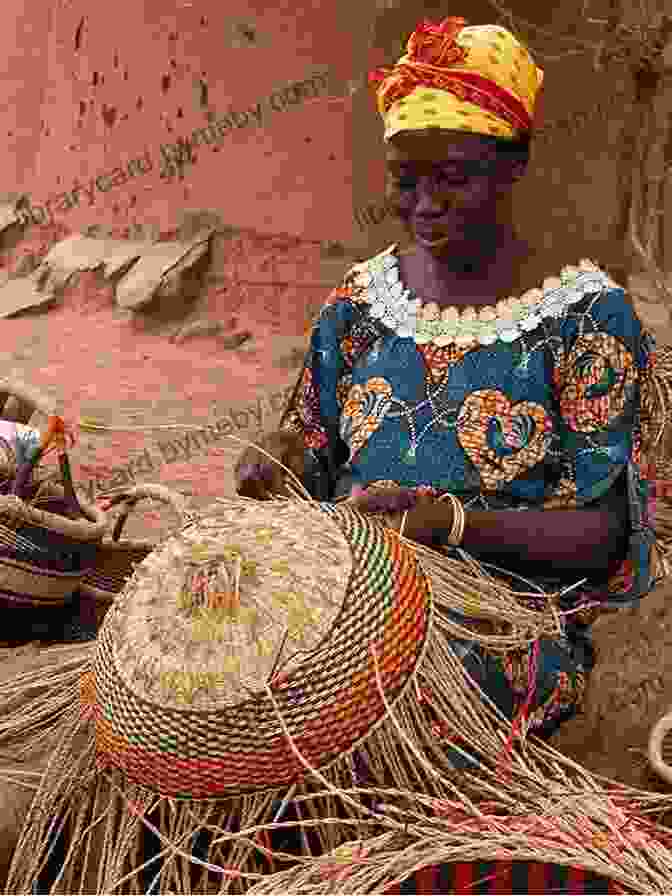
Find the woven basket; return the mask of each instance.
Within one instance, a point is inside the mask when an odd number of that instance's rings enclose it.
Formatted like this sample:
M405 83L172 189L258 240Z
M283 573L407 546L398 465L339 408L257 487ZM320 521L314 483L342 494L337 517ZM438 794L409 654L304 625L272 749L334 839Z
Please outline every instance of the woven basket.
M39 428L43 427L48 417L55 412L55 402L30 385L20 380L9 378L0 378L0 418L7 420L32 426Z
M476 862L442 863L425 867L415 872L401 883L385 890L385 896L395 896L403 894L459 894L465 893L498 894L504 893L517 894L622 894L629 892L619 884L580 867L540 862L525 862L484 861Z
M430 615L429 585L409 552L381 527L343 508L332 515L312 505L220 499L204 519L186 528L143 562L106 618L98 637L94 670L96 705L114 707L114 725L101 716L96 726L100 756L137 783L160 788L162 794L198 799L283 786L305 771L289 747L278 721L278 710L309 761L320 769L346 752L385 718L369 653L369 643L380 650L381 685L390 698L406 690L422 653ZM283 673L273 698L264 688ZM248 597L233 598L237 587ZM155 659L157 648L163 656L157 667Z
M38 413L46 416L48 421L38 446L31 450L27 459L16 468L7 494L0 495L0 601L13 607L62 607L77 590L84 576L94 565L98 548L107 527L107 515L96 506L80 503L74 491L66 448L63 420L52 413L53 405L24 384L6 380L0 382L0 397L11 390L12 414L33 421ZM49 474L37 466L44 453L53 443L58 449L62 486L53 483Z
M143 560L158 546L154 542L126 539L121 540L121 534L130 514L141 500L150 499L162 502L173 509L181 526L185 519L185 499L179 494L159 484L142 484L114 496L110 501L109 508L121 505L121 511L116 521L111 535L103 540L97 555L95 567L84 576L80 586L81 593L95 600L97 617L100 623L106 611L121 591L133 572L135 566Z
M670 734L672 730L672 710L660 718L651 731L648 747L648 756L650 765L659 777L668 784L672 786L672 738Z
M52 496L44 499L44 509L30 504L13 495L0 495L0 600L13 606L62 606L73 596L87 572L94 567L99 544L107 527L106 514L94 505L83 504L84 518L72 519L67 516L68 506L64 493L52 486Z

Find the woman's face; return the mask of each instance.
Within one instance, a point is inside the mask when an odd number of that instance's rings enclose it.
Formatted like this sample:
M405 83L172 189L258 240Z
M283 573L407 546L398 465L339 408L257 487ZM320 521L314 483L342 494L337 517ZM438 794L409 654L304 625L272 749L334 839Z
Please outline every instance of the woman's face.
M523 173L524 165L501 156L494 145L474 134L429 130L399 134L388 144L387 161L387 200L404 223L417 244L439 254L457 250L468 252L470 246L476 246L496 230L496 225L502 221L504 204L514 183Z

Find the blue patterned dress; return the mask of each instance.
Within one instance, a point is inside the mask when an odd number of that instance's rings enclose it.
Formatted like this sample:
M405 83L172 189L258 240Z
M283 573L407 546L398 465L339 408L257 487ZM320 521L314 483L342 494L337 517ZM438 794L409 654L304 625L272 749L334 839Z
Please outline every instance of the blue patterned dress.
M466 509L488 510L598 507L625 480L628 498L628 552L618 573L598 588L572 590L562 608L633 605L652 588L656 572L652 548L655 543L645 465L653 339L644 332L625 292L594 264L585 261L544 282L543 287L477 312L424 306L402 282L395 245L354 268L329 298L314 326L306 362L280 427L303 435L305 443L305 485L314 498L328 501L350 493L354 486L400 486L435 494L450 492L460 497ZM584 673L594 663L587 629L596 613L573 616L560 639L539 642L533 706L525 708L530 729L548 735L576 710L584 688ZM503 659L468 641L454 642L454 648L474 678L510 718L519 713L528 693L532 651L513 651ZM560 590L561 580L549 579L536 583L545 590Z

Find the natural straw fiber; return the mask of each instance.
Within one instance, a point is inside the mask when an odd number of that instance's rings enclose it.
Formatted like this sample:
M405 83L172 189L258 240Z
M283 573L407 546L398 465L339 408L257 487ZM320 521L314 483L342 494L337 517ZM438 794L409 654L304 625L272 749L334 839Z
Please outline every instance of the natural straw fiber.
M8 870L19 834L46 765L56 731L53 727L49 730L50 709L47 702L42 707L42 712L31 704L43 692L39 682L49 678L53 687L67 687L69 670L75 657L75 666L81 667L82 651L90 650L89 646L42 648L35 644L28 644L22 648L0 649L0 736L4 744L0 755L0 889L4 890ZM24 740L13 739L4 724L5 713L11 712L23 714L40 732L39 737L30 736L30 727ZM70 690L70 701L77 699L77 690ZM70 677L70 684L77 686L77 679Z
M374 807L385 816L382 833L353 839L326 855L303 857L289 869L264 876L247 890L249 896L275 896L279 893L306 894L372 894L471 892L526 892L596 892L668 894L672 877L672 831L657 820L672 811L672 797L631 789L596 776L542 742L532 738L495 768L487 779L480 775L480 795L474 799L475 773L466 771L460 780L454 780L450 798L437 800L423 791L377 791ZM527 888L506 889L512 862L527 863L527 876L518 869L517 880L526 879ZM499 863L489 873L501 876L489 890L483 881L476 885L477 871L488 862ZM461 887L452 890L437 886L437 881L456 883L458 864L470 865L469 875L459 874ZM602 887L583 890L580 884L596 874L605 881ZM569 885L548 888L553 880L564 880Z
M347 508L314 502L220 500L142 562L106 617L94 652L81 662L82 700L79 707L47 681L33 711L42 722L28 724L24 714L6 713L4 740L36 737L47 718L58 730L58 744L24 827L8 882L16 892L31 888L50 850L54 817L68 822L68 848L59 882L48 892L144 892L138 874L143 833L150 824L163 847L164 866L156 869L156 887L184 892L243 892L268 866L263 830L295 824L282 818L290 800L324 850L393 822L351 798L363 779L370 788L389 786L446 800L457 774L472 794L487 792L502 759L510 724L479 690L448 643L452 633L433 615L432 600L453 598L460 608L482 594L479 615L492 616L496 603L518 632L488 636L496 646L522 642L556 625L554 612L511 609L518 603L513 592L494 587L475 564L431 590L414 549L380 523ZM204 826L211 832L206 860L193 856L193 835Z
M3 376L0 380L0 418L26 424L39 428L44 425L49 417L56 412L56 402L31 385L19 379Z
M15 605L44 606L61 606L76 590L85 574L94 565L97 548L107 527L106 514L96 506L85 503L81 505L85 518L69 519L63 491L51 486L48 498L43 499L42 504L50 509L42 509L13 495L0 495L0 544L3 550L0 559L0 598ZM71 556L77 560L74 564L69 560ZM61 563L61 556L67 559Z
M470 865L474 891L486 893L578 893L582 892L668 894L672 876L672 832L656 824L637 806L637 793L624 794L601 787L596 780L559 781L550 769L543 782L545 794L531 781L533 792L521 791L518 805L512 808L494 800L470 806L463 793L447 801L436 801L423 794L390 794L384 806L390 817L405 824L402 832L390 830L379 835L344 844L329 855L307 859L289 869L268 875L248 890L249 896L273 896L282 893L340 896L352 894L374 894L472 892L463 870L461 884L467 889L447 890L439 884L456 883L455 865ZM512 862L527 863L526 889L511 889ZM498 878L489 888L483 878L477 883L479 869L488 862L498 863L486 872ZM565 886L546 888L564 867ZM581 888L586 876L592 878L590 890ZM603 881L599 890L595 887L595 875Z
M157 547L156 543L134 539L121 539L122 532L128 518L139 502L149 499L161 502L173 510L180 526L186 521L186 502L182 495L159 484L144 483L116 494L109 500L108 512L112 507L120 507L120 511L110 536L103 539L96 556L95 567L85 574L79 592L95 600L97 618L101 621L110 605L122 590L137 564L143 560Z

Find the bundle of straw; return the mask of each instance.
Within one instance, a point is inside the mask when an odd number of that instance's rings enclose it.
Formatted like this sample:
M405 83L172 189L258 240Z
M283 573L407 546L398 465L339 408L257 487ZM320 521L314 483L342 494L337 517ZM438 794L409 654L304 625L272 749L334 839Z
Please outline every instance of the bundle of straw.
M40 701L44 683L48 679L54 694L60 687L71 701L77 697L76 689L68 691L68 684L77 683L77 671L73 678L72 671L81 669L82 658L90 651L90 644L39 649L38 644L28 644L22 648L0 649L0 735L3 745L0 755L0 887L4 888L9 867L21 828L46 766L56 730L51 724L52 708L48 700ZM23 717L24 735L17 739L7 727L6 717L11 714Z
M464 866L470 866L472 884L480 892L593 892L668 894L672 877L672 831L658 824L654 817L672 808L672 799L624 788L618 789L595 777L545 745L531 741L500 775L491 779L487 798L475 803L464 786L454 785L450 799L438 800L424 793L392 792L377 795L377 808L387 816L384 832L348 842L327 855L300 858L291 868L270 874L251 886L247 896L275 896L279 893L343 896L354 893L367 894L471 892ZM473 873L482 869L484 863L494 863L486 872L494 878L491 890L485 881L473 882ZM511 890L515 862L526 866L515 870L517 886ZM459 870L463 889L447 890L457 882ZM596 889L595 875L603 881L600 890ZM546 889L552 880L558 888Z
M489 790L497 776L511 724L477 687L449 642L463 635L500 650L558 631L561 616L555 607L533 609L474 565L461 564L429 551L417 552L380 524L353 511L313 502L221 500L141 564L104 622L95 646L68 675L83 682L82 700L45 678L30 715L7 711L0 746L38 737L55 727L58 741L21 833L7 886L22 893L40 880L54 847L54 830L62 830L66 847L57 882L50 882L46 892L143 892L147 884L180 892L242 892L280 859L270 853L265 831L303 824L308 831L300 850L335 848L342 840L378 832L391 824L388 814L369 806L373 792L383 786L448 800L457 775L474 796ZM195 610L194 579L186 593L181 557L187 551L224 555L235 548L251 563L302 570L304 610L321 622L293 659L280 632L266 634L272 650L252 662L238 633L234 642L243 667L233 664L218 696L198 694L207 678L206 657L227 658L232 646L210 644L206 627L196 640L183 640L185 612ZM148 660L163 653L173 663L202 664L200 682L190 689L191 707L181 708L160 691L160 666ZM237 614L265 607L263 576L253 590L236 592ZM454 609L453 620L434 614L422 570L432 569L434 599ZM159 846L148 864L150 879L142 879L142 854L149 830ZM371 792L364 806L351 795L364 781ZM201 858L194 855L194 837L207 830ZM289 802L297 817L285 822ZM267 540L253 550L254 534ZM241 565L230 581L240 581Z

